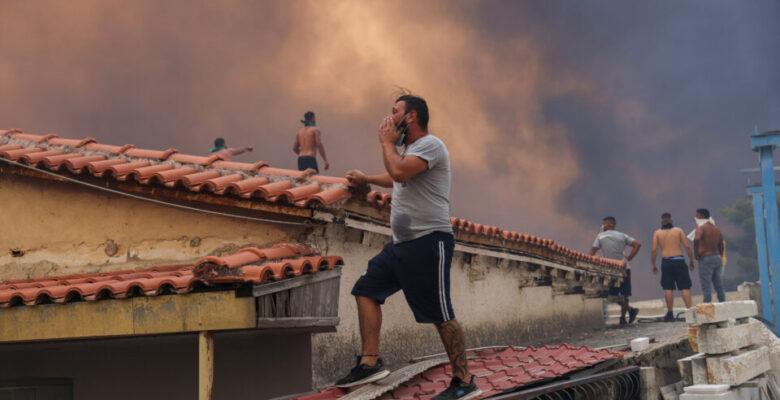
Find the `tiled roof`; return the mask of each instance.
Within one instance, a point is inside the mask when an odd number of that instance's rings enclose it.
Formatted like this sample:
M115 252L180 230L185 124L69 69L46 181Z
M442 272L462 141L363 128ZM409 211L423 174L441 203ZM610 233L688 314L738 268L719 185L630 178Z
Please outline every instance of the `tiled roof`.
M286 204L302 207L314 207L333 204L352 197L346 178L315 175L315 170L300 171L270 167L266 162L248 163L225 161L216 155L206 156L183 154L174 149L160 150L139 149L132 145L117 146L98 143L94 138L74 139L59 138L55 135L39 135L24 133L17 130L0 130L0 157L55 172L66 171L76 175L85 174L95 177L133 182L143 185L158 185L185 190Z
M523 243L533 246L546 249L560 255L574 260L586 262L616 269L622 269L626 266L624 262L607 258L594 256L573 250L556 243L551 239L546 239L530 235L504 230L498 227L483 225L459 218L451 218L452 229L456 232L463 232L487 238L506 242Z
M622 357L622 353L613 352L609 350L594 350L586 346L574 347L564 344L559 346L525 347L512 347L467 352L470 373L476 375L475 381L483 393L482 398L517 390L532 383L558 378L580 369L595 365L607 360ZM452 377L451 368L448 364L429 369L414 376L397 387L377 398L381 400L399 399L412 400L427 400L447 388ZM328 388L313 394L297 398L297 400L326 400L337 399L356 389L344 390L336 388Z
M392 195L376 191L361 192L360 188L350 187L346 178L316 175L314 170L300 171L270 167L266 162L248 163L225 161L215 155L205 156L183 154L174 149L160 150L140 149L128 144L121 146L101 144L92 138L76 139L60 138L56 135L36 135L13 130L0 130L0 157L54 172L67 172L78 175L82 174L124 182L134 182L140 185L158 185L182 190L304 207L335 206L344 200L351 198L361 199L378 208L390 208ZM621 270L625 266L621 261L592 256L566 248L549 239L508 231L458 218L451 218L453 230L508 243L519 243L551 251L572 261L580 261Z
M285 243L262 249L251 247L242 249L233 254L220 257L204 257L193 265L179 265L161 266L137 270L84 274L6 281L0 281L0 308L24 304L30 306L43 303L63 303L75 301L94 301L103 299L188 293L206 287L222 287L230 290L235 284L248 283L258 284L313 273L343 264L342 258L334 256L324 257L319 255L319 250L310 247Z

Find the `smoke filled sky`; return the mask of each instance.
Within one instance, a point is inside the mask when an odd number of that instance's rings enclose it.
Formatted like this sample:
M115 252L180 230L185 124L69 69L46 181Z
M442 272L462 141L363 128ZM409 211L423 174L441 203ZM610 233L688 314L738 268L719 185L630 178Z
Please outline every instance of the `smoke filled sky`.
M338 176L353 168L376 173L383 171L376 130L402 86L426 98L431 108L431 132L441 137L450 148L453 171L452 215L552 239L587 252L604 216L617 216L618 227L645 244L633 265L636 298L661 297L658 279L649 273L650 239L662 212L669 211L687 232L693 225L693 211L700 206L717 210L744 196L745 177L737 171L758 164L747 139L756 124L760 130L780 129L779 3L770 1L544 2L486 1L286 1L282 2L102 1L0 2L0 128L19 128L32 133L56 133L64 137L96 137L100 142L205 153L218 135L234 146L254 145L255 151L236 160L263 160L280 167L295 168L293 136L305 111L315 110L332 167L327 173Z

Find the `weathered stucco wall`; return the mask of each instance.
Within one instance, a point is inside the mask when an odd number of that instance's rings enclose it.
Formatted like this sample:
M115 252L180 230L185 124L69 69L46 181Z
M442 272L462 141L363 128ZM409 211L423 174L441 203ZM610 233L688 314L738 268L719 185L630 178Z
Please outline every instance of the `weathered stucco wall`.
M75 400L197 399L198 381L198 336L189 334L126 339L114 339L10 345L0 345L0 386L23 382L31 384L53 380L71 382ZM300 366L310 364L310 334L271 335L254 332L216 333L214 347L214 399L226 400L267 399L310 390L311 371Z
M0 234L0 280L136 268L166 264L192 262L201 257L218 253L226 253L248 245L264 247L284 241L303 241L307 227L278 225L173 208L67 183L0 174L0 221L4 222Z
M522 345L531 340L603 325L602 299L587 298L582 294L570 294L554 293L553 286L527 286L529 272L538 268L524 263L455 251L451 273L451 295L456 316L466 332L468 347L509 344ZM347 372L354 365L355 355L360 353L359 331L356 304L350 293L353 284L365 270L368 262L390 240L390 236L339 226L331 227L312 236L315 244L332 254L344 254L346 263L341 280L341 293L339 307L340 324L336 333L315 334L313 341L314 377L316 386L322 385ZM381 353L386 362L399 364L419 356L444 352L438 334L432 325L417 324L401 292L388 299L383 308L383 323L380 341Z
M356 306L350 292L353 284L366 268L368 262L391 238L382 232L348 227L344 223L316 224L308 226L289 226L218 216L172 208L66 183L0 174L0 216L6 228L0 231L0 279L18 278L143 267L153 265L191 262L203 256L231 251L250 244L263 247L284 241L312 243L326 254L343 256L346 264L342 271L339 305L340 324L336 333L316 334L312 341L314 383L320 385L349 370L360 348ZM530 263L463 249L469 245L461 243L454 257L451 275L453 304L457 317L465 329L468 347L504 344L522 345L532 340L603 324L601 299L566 290L566 281L574 278L564 271ZM402 294L398 293L383 306L382 353L388 363L401 363L413 357L443 352L435 327L416 324ZM15 257L11 250L22 250L23 256Z

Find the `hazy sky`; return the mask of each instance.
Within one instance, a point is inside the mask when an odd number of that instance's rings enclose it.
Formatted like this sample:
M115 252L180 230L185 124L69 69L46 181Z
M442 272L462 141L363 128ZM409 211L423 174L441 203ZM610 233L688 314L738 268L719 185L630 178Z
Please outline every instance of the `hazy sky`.
M204 153L216 136L224 136L230 145L253 145L255 152L237 159L247 161L263 160L280 167L295 168L292 139L304 111L315 110L331 163L329 174L340 175L352 168L379 173L383 167L375 130L402 86L426 98L431 108L431 131L448 143L453 165L452 215L556 240L581 251L588 250L604 215L615 215L619 227L645 244L633 266L636 297L660 297L658 279L649 273L650 239L661 212L669 211L686 231L692 227L695 207L718 209L743 196L745 179L737 170L756 166L757 156L749 150L748 136L756 123L761 130L780 129L780 3L773 1L544 2L488 1L306 1L262 2L134 1L24 2L0 0L0 128L17 127L31 133L56 133L64 137L96 137L100 142Z

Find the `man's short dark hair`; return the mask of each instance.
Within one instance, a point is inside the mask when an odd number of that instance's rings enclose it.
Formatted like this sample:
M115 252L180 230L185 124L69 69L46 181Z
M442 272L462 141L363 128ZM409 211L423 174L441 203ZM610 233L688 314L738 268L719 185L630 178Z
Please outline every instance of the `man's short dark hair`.
M313 111L307 111L304 115L304 120L307 121L311 121L314 119L315 115Z
M214 141L214 147L224 147L225 145L225 139L220 137L221 138L216 138Z
M426 132L429 120L429 113L426 101L421 97L409 94L405 94L396 99L396 102L401 101L405 101L405 114L415 110L417 116L417 120L420 127Z
M670 213L666 212L661 215L662 220L663 219L671 219L672 215Z
M608 222L614 225L616 225L616 221L615 217L611 216L608 216L602 219L603 222Z
M705 217L703 218L710 218L710 212L705 208L701 208L696 210L696 213L701 215Z

